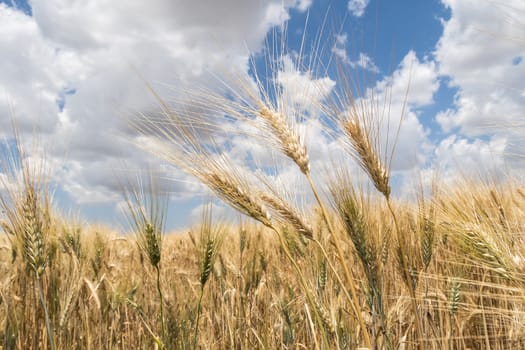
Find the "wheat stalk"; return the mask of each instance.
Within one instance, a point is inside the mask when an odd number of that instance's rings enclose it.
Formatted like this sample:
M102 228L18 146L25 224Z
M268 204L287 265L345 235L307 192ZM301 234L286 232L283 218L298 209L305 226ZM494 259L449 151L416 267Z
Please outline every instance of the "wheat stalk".
M138 188L129 184L124 190L124 195L128 210L128 218L136 234L139 250L147 256L149 262L156 272L156 284L160 305L160 314L162 338L165 340L166 336L164 320L164 299L161 286L161 277L160 268L162 248L162 239L168 202L168 197L160 194L156 181L150 175L149 184L146 189L139 178Z
M144 118L135 125L143 135L156 135L158 141L155 146L148 143L147 148L196 177L222 199L234 208L278 232L281 243L285 243L272 221L263 201L254 189L256 187L244 180L242 175L233 170L230 163L225 156L216 151L210 151L207 145L199 141L198 133L199 129L191 128L192 115L182 116L172 110L150 87L151 92L157 97L163 111L163 124ZM301 171L306 177L322 210L324 219L328 227L340 261L344 269L346 279L351 292L351 303L355 313L361 325L366 345L371 347L370 338L362 316L354 280L346 263L344 254L325 208L311 177L306 149L302 144L300 139L284 118L283 114L271 112L267 106L271 103L266 103L257 96L250 92L251 96L256 102L257 109L252 107L240 96L241 103L235 102L227 98L210 98L211 106L205 108L208 110L216 108L221 115L225 113L245 120L249 119L249 115L256 116L266 123L266 127L277 140L278 146L284 153L296 163ZM300 223L296 218L289 217L296 229ZM295 263L291 254L288 258L294 263L294 268L300 269ZM175 148L169 147L165 144L177 146ZM305 226L301 225L301 230L305 231ZM212 139L209 144L216 145ZM307 284L300 282L305 288ZM237 92L232 95L238 96Z
M449 292L448 306L448 310L451 318L450 325L449 348L452 348L453 335L454 327L454 321L459 307L461 283L457 279L453 279L451 288Z
M204 292L204 288L210 276L211 271L215 263L216 258L224 237L224 229L221 224L212 226L212 207L210 203L204 210L203 217L199 238L200 247L199 258L199 266L200 274L199 272L200 292L197 307L197 316L195 326L193 345L193 349L195 349L197 345L197 340L199 329L199 323L202 306L202 300Z
M390 172L390 164L384 164L381 160L378 139L381 132L381 114L376 115L373 92L363 100L361 106L357 105L352 95L352 90L344 73L341 76L343 80L343 96L336 96L341 99L345 108L349 106L349 112L342 112L335 104L329 112L345 133L350 143L350 153L362 169L369 177L374 186L384 197L389 211L393 220L399 246L398 253L404 278L408 283L412 306L414 313L417 334L419 339L423 339L423 330L416 298L415 286L410 282L414 277L407 260L406 249L396 214L391 201ZM395 149L396 137L390 156L390 163ZM385 142L387 149L389 144L388 133ZM371 107L371 111L364 110L367 104ZM398 136L401 125L400 121L397 131ZM422 344L417 344L421 350Z
M331 181L330 186L330 192L334 201L334 205L344 226L346 232L352 241L369 280L370 288L376 288L377 277L378 279L377 249L373 241L370 240L370 236L365 218L356 194L347 177L345 176L339 176L339 178Z

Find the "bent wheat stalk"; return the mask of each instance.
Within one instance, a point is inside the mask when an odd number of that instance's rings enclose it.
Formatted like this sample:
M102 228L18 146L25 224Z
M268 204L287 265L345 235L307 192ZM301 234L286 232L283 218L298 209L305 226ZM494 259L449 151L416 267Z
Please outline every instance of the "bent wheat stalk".
M252 190L253 186L246 182L243 175L233 169L222 154L218 154L217 149L211 151L199 141L198 133L202 131L191 126L194 116L190 115L186 118L172 110L148 84L151 91L158 101L163 111L160 122L144 117L134 124L136 128L145 135L152 134L157 136L157 146L159 140L177 146L175 149L161 144L153 151L193 175L234 208L260 222L270 228L275 229L263 198ZM341 245L324 204L318 192L311 176L308 153L299 135L286 119L285 115L270 107L268 95L265 103L254 91L245 91L255 102L255 108L236 92L231 92L241 99L241 103L219 96L210 99L211 106L205 106L207 110L216 108L219 113L227 113L240 120L247 120L250 115L263 120L263 129L267 131L274 141L274 145L281 149L286 156L295 162L307 180L319 206L336 250L337 256L343 268L344 274L350 290L349 302L360 324L366 346L373 347L371 342L358 298L354 279L347 265ZM271 201L267 204L278 212L283 208L277 208L279 203ZM300 222L294 217L291 224L297 226ZM213 147L216 145L211 141Z
M417 334L419 339L418 345L421 349L421 341L423 341L423 332L417 304L415 286L410 281L412 280L408 266L406 255L407 250L400 229L397 216L393 208L390 196L391 190L389 180L389 170L382 163L379 156L379 153L373 145L370 136L370 125L367 130L361 125L363 116L356 113L355 106L349 120L340 120L343 128L350 141L352 148L352 154L360 166L370 178L374 186L384 197L389 211L393 220L399 246L399 256L407 284L414 313ZM379 130L379 124L374 126Z
M156 286L160 304L161 335L164 342L166 339L166 334L164 318L164 299L161 286L161 264L162 238L167 210L168 198L160 194L157 184L151 176L149 182L149 186L144 187L139 178L137 188L129 183L124 190L124 196L128 209L128 218L133 229L137 237L137 244L141 252L146 255L150 264L156 270Z
M372 346L371 340L365 323L363 318L359 300L358 299L354 279L347 266L341 246L324 204L318 192L315 184L311 176L308 154L298 135L284 120L282 114L264 107L260 110L260 116L269 122L271 126L270 130L275 136L279 142L280 148L284 154L294 161L306 178L317 202L321 210L322 216L330 234L337 253L338 258L344 271L345 277L350 288L350 292L351 298L350 302L361 327L365 339L365 343L370 349Z

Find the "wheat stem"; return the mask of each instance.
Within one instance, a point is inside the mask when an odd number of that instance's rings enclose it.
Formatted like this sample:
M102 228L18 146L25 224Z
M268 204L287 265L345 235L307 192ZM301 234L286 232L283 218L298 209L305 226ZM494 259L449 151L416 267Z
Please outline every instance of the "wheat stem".
M332 240L336 249L338 257L341 263L346 278L350 288L351 296L350 302L355 312L364 336L365 343L368 348L372 349L372 343L366 325L362 316L362 312L359 301L357 298L357 294L353 278L344 259L344 254L340 245L334 229L329 217L326 209L317 191L309 171L305 175L308 181L314 195L321 209L324 220L332 237Z
M300 283L305 293L309 303L313 306L315 305L315 300L309 289L301 269L297 264L295 259L292 256L289 250L286 242L284 238L280 232L276 228L272 226L272 230L276 233L279 239L280 244L287 258L293 266L297 273L298 274ZM316 317L320 324L323 325L321 317L316 309L315 311ZM327 345L329 340L327 340L325 332L322 332L323 340Z
M55 348L53 330L50 320L50 319L46 303L44 298L42 284L41 285L41 280L39 275L35 270L35 278L38 290L40 301L43 307L47 331L49 340L49 346L50 350L54 350Z
M197 346L197 340L199 327L199 323L202 305L202 301L204 289L204 285L201 284L200 293L198 302L197 307L197 315L195 329L194 334L193 345L192 349L195 350Z
M166 339L165 326L164 322L163 301L163 295L161 287L160 276L160 269L158 265L155 266L157 278L156 285L160 301L160 311L161 329L163 341L167 340Z
M398 222L397 217L393 209L391 202L389 198L385 196L388 208L391 215L393 219L397 238L400 250L400 257L402 268L404 272L407 283L408 288L410 295L411 303L414 313L415 320L416 326L416 330L418 338L418 347L420 350L423 349L421 342L424 340L423 335L423 331L421 325L421 320L419 314L418 307L416 299L416 294L408 266L406 259L406 249L403 238L401 237L401 233Z

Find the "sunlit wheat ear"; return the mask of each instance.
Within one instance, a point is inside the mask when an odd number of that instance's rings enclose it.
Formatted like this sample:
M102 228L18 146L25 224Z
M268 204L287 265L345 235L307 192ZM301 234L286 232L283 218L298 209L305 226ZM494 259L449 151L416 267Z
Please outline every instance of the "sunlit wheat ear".
M399 244L396 248L397 267L398 267L400 274L407 287L414 291L416 290L418 284L419 278L419 270L415 265L412 257L406 255Z
M313 230L311 226L304 217L303 217L293 208L287 202L280 198L269 193L260 192L260 197L267 205L270 208L286 223L290 224L298 233L309 239L313 239Z
M308 153L305 145L301 141L300 137L290 125L286 121L283 114L263 107L260 111L260 117L268 123L270 131L277 138L280 147L283 153L297 164L303 174L307 174L310 169Z
M197 349L197 344L199 329L199 323L201 311L204 288L209 279L213 267L224 238L224 227L220 224L212 224L211 205L210 203L205 209L199 235L199 271L200 293L197 305L197 315L195 325L193 343L193 349Z
M61 298L61 307L58 325L59 329L63 329L67 324L74 309L73 305L76 298L78 298L80 289L82 284L82 280L80 276L80 271L78 268L78 262L73 260L72 261L75 266L75 270L71 277L67 281L67 285L62 293Z
M366 209L363 203L362 195L358 195L353 187L349 175L344 170L335 176L330 182L329 187L333 202L345 231L351 240L355 248L369 282L370 288L376 291L379 273L378 249L372 237L367 220L366 213Z
M391 190L389 182L389 172L381 162L380 158L372 144L370 137L357 120L349 120L344 123L344 129L349 137L353 148L356 154L355 157L361 167L370 177L376 189L384 195L388 200Z
M477 227L469 228L468 227L458 232L461 243L468 254L490 267L504 278L511 279L512 277L512 268L507 264L503 255L496 245L490 240L486 234L482 233L481 228Z
M507 215L504 208L498 195L492 188L490 191L490 196L494 205L498 211L499 221L500 225L507 230L508 230L508 224Z
M44 271L45 267L44 244L39 214L38 201L37 195L35 191L32 187L28 187L22 205L22 213L24 225L23 229L24 231L22 245L23 243L23 255L25 260L29 267L33 270L37 277L40 277Z
M202 162L203 168L194 167L192 173L213 191L216 195L234 208L258 221L268 227L272 227L271 218L270 214L266 208L263 201L245 180L241 179L229 165L216 163L210 159Z
M391 235L391 230L388 228L383 230L383 232L381 244L381 262L383 266L386 266L388 261L390 249Z
M319 292L320 291L324 291L327 283L327 262L325 257L323 257L319 263L318 270L317 283Z

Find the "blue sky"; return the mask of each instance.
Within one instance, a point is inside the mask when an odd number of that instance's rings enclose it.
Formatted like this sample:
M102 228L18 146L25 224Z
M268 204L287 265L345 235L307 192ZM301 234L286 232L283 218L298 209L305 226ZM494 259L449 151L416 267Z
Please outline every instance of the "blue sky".
M349 76L361 79L380 96L392 93L391 111L394 121L405 111L393 167L396 197L402 198L412 187L414 174L429 180L434 169L439 169L443 181L452 181L467 171L520 169L514 155L521 152L525 101L525 63L525 27L518 14L525 13L525 2L518 0L504 2L465 0L392 1L386 0L187 1L160 0L135 2L127 0L78 2L62 0L0 0L0 52L2 71L0 78L0 121L5 139L10 137L10 124L13 117L25 142L30 142L36 129L45 149L56 191L56 201L66 212L77 211L88 221L121 222L122 199L119 179L159 169L163 187L172 191L169 228L185 227L198 217L202 203L209 198L208 192L191 177L137 146L144 141L127 123L127 118L138 113L155 113L157 106L136 71L153 84L160 95L170 100L183 89L174 89L169 85L190 79L194 86L209 86L210 76L218 76L227 67L250 79L250 61L254 58L260 72L268 50L265 46L285 24L287 51L293 59L304 36L306 47L304 61L308 60L320 30L322 50L310 71L293 60L283 68L281 83L297 101L305 101L305 86L312 84L325 87L327 93L306 97L321 102L342 86L334 62L341 62ZM312 112L311 118L299 126L307 137L313 168L319 170L336 147L336 142L319 133L321 115ZM232 134L230 157L240 159L261 157L264 165L267 155L248 139ZM295 186L297 175L290 164L285 163L279 176ZM327 70L320 69L322 63L327 64L331 60Z

